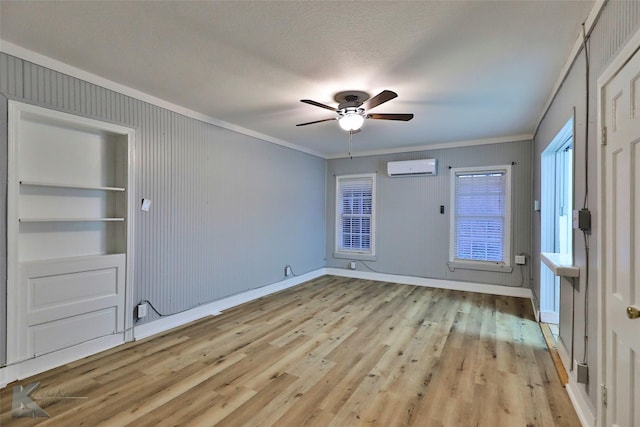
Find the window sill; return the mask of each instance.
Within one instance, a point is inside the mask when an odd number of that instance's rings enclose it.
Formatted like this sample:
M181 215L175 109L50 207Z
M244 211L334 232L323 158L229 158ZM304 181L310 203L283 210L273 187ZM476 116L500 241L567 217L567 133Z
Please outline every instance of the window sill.
M447 263L450 271L453 271L457 269L489 271L507 273L511 273L514 267L503 264L491 263L479 262L451 261Z
M574 265L573 264L572 256L568 254L550 253L541 253L541 259L545 265L549 267L556 276L571 277L579 277L580 273L580 268Z
M334 252L334 258L354 260L369 261L376 261L376 256L374 255L362 253L352 252Z

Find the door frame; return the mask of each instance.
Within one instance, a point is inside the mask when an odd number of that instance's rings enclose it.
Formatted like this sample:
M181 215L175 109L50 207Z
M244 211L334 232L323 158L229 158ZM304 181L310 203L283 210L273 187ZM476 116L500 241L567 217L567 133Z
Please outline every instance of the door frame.
M597 79L597 133L596 137L597 155L597 191L599 215L595 215L594 229L600 243L606 240L605 231L606 227L602 219L602 214L605 210L605 205L603 201L604 189L604 157L603 134L604 112L602 106L603 98L603 90L607 83L612 80L636 52L640 52L640 30L638 30L620 50ZM606 384L606 352L605 323L606 291L604 269L605 263L604 246L600 245L598 249L597 262L598 273L597 278L597 285L599 300L597 315L598 320L597 329L598 350L597 355L597 383L603 388ZM606 412L607 408L603 403L603 390L597 394L596 419L596 426L606 426Z
M18 304L17 284L19 267L17 250L18 234L19 230L17 204L19 189L17 165L18 153L18 127L22 114L35 114L55 121L125 136L127 140L127 207L126 230L127 235L124 289L125 294L124 313L124 327L122 332L100 339L94 340L27 360L17 360L18 342L17 331L7 327L6 342L6 366L0 369L0 387L12 381L32 375L126 342L133 340L133 316L134 302L133 298L134 246L135 201L134 197L135 187L135 129L110 123L23 102L19 100L8 100L8 159L7 182L7 296L6 301L7 325L16 323Z

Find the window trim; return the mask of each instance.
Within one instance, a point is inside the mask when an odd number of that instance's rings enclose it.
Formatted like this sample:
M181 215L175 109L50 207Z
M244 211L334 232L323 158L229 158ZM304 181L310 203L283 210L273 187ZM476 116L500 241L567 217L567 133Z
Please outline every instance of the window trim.
M511 262L512 240L513 235L512 224L512 202L513 198L512 189L512 165L497 165L495 166L468 167L450 168L450 225L449 236L450 240L448 265L451 272L457 268L464 269L506 272L511 272L513 269ZM468 260L460 259L455 257L456 207L456 176L460 174L469 173L493 173L495 172L505 172L506 176L505 185L505 224L504 258L502 262L488 261Z
M342 258L362 260L376 260L376 190L377 184L376 173L368 173L366 174L336 175L335 198L335 218L334 243L334 256L338 258ZM370 251L354 250L345 250L339 248L339 243L341 239L341 221L340 217L341 213L340 209L341 205L340 182L348 179L371 179L372 183L372 197L371 220L370 247Z

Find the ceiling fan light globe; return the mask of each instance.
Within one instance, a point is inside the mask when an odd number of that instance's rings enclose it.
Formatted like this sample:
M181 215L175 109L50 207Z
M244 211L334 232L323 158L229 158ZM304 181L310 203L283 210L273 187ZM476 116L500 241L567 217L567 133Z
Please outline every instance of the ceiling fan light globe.
M354 131L358 130L362 127L364 120L363 116L355 112L351 113L348 113L342 116L338 121L341 128L346 131Z

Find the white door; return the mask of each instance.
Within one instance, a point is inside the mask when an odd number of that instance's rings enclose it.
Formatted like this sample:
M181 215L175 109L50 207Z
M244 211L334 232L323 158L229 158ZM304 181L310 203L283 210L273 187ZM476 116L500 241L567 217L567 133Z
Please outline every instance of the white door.
M602 96L603 125L606 129L606 144L603 148L603 176L604 180L602 205L604 209L603 223L604 231L603 235L604 313L605 363L604 367L607 390L606 426L640 426L640 318L632 319L628 316L628 310L640 309L640 54L636 53L626 65L603 87Z

